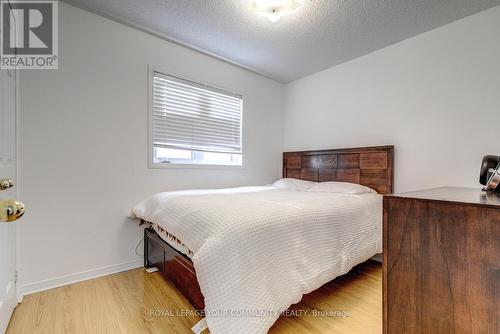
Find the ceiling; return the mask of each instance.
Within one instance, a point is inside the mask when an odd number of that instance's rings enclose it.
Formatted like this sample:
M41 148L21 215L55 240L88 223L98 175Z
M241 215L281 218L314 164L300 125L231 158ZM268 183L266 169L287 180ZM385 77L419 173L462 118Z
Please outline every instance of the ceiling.
M165 38L201 51L254 71L280 82L286 83L366 54L389 45L500 4L500 0L306 0L305 5L273 24L249 9L249 0L65 0L70 3L161 36Z

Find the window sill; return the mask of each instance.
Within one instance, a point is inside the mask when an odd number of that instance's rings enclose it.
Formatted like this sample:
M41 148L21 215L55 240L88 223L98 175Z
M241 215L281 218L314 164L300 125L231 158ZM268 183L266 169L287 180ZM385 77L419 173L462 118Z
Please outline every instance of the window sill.
M198 164L191 164L161 163L150 163L149 166L150 169L198 169L221 170L244 170L246 169L244 164L240 166L234 165L220 165Z

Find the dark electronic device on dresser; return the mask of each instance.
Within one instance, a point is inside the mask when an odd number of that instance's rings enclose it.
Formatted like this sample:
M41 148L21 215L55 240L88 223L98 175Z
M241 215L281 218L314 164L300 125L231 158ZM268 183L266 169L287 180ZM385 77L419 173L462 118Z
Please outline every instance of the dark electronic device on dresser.
M500 156L494 155L488 155L483 158L481 167L480 176L480 183L486 187L482 190L489 191L500 192Z

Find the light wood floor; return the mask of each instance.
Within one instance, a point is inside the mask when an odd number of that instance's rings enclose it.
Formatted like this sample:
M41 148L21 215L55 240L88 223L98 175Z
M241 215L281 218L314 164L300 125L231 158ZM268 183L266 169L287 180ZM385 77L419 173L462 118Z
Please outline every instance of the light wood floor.
M158 273L149 274L143 269L136 269L26 296L21 304L16 308L7 331L10 334L26 334L45 333L49 334L70 333L113 333L191 333L190 328L201 319L193 315L182 317L168 315L169 311L175 314L179 310L192 310L190 304L177 292L173 286L163 280ZM292 306L292 310L306 310L308 315L297 317L281 317L271 329L271 334L343 333L358 334L382 333L382 269L379 263L370 261L357 267L347 275L338 278L312 293L304 297L301 303ZM314 311L328 311L337 310L351 313L347 317L331 316L312 316ZM158 317L150 312L165 312Z

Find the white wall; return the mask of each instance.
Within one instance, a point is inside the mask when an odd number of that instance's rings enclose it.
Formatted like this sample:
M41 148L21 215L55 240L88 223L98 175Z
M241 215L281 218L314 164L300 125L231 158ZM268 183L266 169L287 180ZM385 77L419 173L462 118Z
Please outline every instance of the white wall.
M135 221L126 218L129 209L147 196L162 191L189 188L210 188L269 183L281 174L283 85L234 66L60 2L60 60L59 71L22 71L20 93L20 181L19 196L27 205L27 213L19 225L18 262L21 290L29 291L108 271L140 265L141 259L134 254L134 247L142 234ZM235 90L244 95L244 137L247 163L244 170L148 169L147 152L147 110L148 64L158 66L171 73ZM120 265L111 268L36 284L41 281L107 266Z
M395 185L397 192L446 185L478 187L478 174L482 156L486 154L500 154L498 128L500 121L500 6L447 25L289 84L286 88L285 150L318 149L394 144L396 148L395 170L396 174Z

